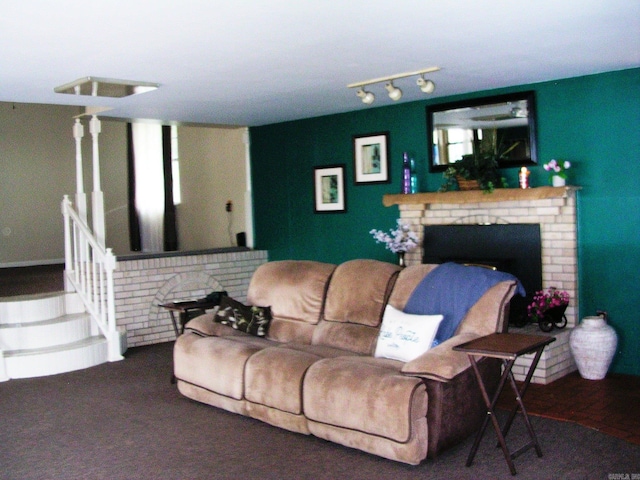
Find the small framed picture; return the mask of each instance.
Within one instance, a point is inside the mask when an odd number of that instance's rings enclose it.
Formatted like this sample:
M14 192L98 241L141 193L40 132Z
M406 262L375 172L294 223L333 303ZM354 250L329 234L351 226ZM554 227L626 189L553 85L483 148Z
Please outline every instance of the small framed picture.
M379 183L390 183L389 166L389 136L388 132L382 132L378 133L353 137L354 163L354 180L355 184Z
M346 211L344 180L345 165L331 165L333 166L314 167L314 181L315 213L338 213Z

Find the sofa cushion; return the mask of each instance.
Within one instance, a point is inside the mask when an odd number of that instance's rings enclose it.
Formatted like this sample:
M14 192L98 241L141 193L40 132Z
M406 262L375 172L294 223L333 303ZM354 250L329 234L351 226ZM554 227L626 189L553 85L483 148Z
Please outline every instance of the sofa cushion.
M262 265L254 272L250 282L247 295L247 303L254 305L267 305L271 306L272 320L267 337L282 342L295 341L305 343L310 343L314 325L318 323L321 317L328 283L336 266L332 264L312 261L294 260L273 261Z
M453 336L471 308L475 305L477 301L493 287L503 281L514 282L518 285L518 291L524 296L524 290L517 279L513 275L503 272L476 266L467 266L451 262L442 264L425 276L415 289L404 308L404 312L419 314L442 314L444 318L436 335L435 344L445 341Z
M220 306L214 318L215 321L230 326L235 329L259 337L265 337L272 319L270 307L251 306L247 306L236 300L230 297L226 296L221 299Z
M403 310L408 300L418 284L419 284L426 275L438 266L437 264L418 264L408 266L402 269L398 276L389 299L389 304L399 310Z
M410 440L412 433L411 427L414 420L425 416L427 411L427 399L425 386L420 379L402 375L398 371L403 363L391 360L352 356L320 360L309 368L304 382L303 395L303 404L306 417L311 421L322 423L390 439L402 443Z
M415 315L402 312L387 304L380 330L374 357L388 358L408 362L425 352L430 348L443 316L439 315Z
M251 402L275 408L289 413L302 414L302 383L308 368L322 357L307 352L280 347L272 347L257 352L248 359L245 370L246 398Z
M375 260L360 259L346 262L337 267L331 279L327 293L324 316L324 320L335 322L350 323L376 327L381 323L383 312L397 276L401 268L396 265Z
M369 355L373 355L384 308L400 268L393 264L372 260L352 260L339 265L332 276L327 293L324 315L322 320L313 332L312 344L329 346Z
M176 378L233 399L240 400L244 398L244 370L247 359L257 352L272 345L268 340L244 334L237 337L204 337L191 333L187 333L177 338L174 350L174 370Z

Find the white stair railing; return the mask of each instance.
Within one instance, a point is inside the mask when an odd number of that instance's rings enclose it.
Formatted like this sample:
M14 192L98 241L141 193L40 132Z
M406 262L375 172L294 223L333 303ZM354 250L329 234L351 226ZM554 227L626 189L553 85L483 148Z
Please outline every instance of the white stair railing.
M116 324L113 273L116 267L116 259L111 249L102 247L80 216L74 209L67 195L65 195L62 204L62 212L64 219L65 251L65 291L75 291L81 298L88 312L108 342L108 361L115 361L123 359L121 352L120 336Z

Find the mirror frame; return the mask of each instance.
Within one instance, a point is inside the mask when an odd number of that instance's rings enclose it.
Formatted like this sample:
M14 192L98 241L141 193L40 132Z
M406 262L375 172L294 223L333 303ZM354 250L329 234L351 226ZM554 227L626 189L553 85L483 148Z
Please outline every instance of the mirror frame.
M529 155L524 157L498 161L498 168L516 167L520 167L524 165L533 165L537 164L536 131L536 116L535 95L535 91L526 91L522 92L478 98L431 105L426 106L429 168L429 172L444 172L448 167L448 165L434 165L434 146L433 142L434 132L434 114L449 110L467 108L477 108L490 105L508 102L523 101L527 101L528 119L528 127Z

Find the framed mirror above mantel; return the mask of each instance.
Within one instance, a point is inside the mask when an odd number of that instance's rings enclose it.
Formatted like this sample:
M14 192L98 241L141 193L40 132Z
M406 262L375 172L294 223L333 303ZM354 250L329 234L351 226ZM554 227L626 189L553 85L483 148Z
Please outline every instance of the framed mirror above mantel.
M520 166L537 164L535 92L531 91L445 103L427 106L427 130L429 154L429 172L443 172L452 164L469 155L479 158L493 157L497 162L499 168Z

